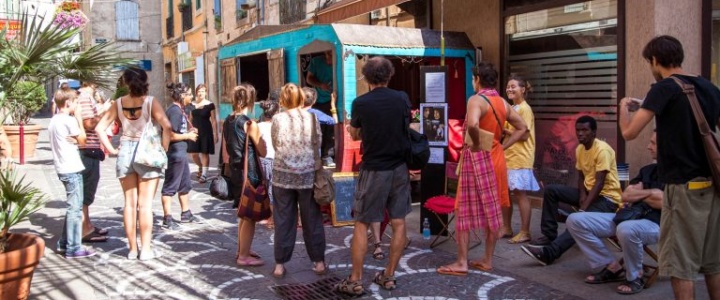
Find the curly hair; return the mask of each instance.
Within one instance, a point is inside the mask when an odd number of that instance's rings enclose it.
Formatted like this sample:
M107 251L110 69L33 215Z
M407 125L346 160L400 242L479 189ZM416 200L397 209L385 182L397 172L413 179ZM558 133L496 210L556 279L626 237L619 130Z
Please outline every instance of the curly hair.
M183 97L181 95L188 92L188 87L186 84L182 83L170 83L166 86L170 94L170 95L174 102L181 102Z
M394 74L395 70L393 64L387 59L381 56L375 56L377 57L370 58L362 68L362 73L368 83L374 85L384 85L388 83Z
M147 95L149 87L148 81L148 77L147 73L143 70L139 68L134 67L130 67L125 70L122 75L122 79L125 85L128 87L130 96L137 97L143 96Z
M262 117L266 120L270 120L279 110L280 105L277 101L267 100L259 102L260 106L260 107L263 111Z
M493 88L497 86L498 73L495 69L493 64L483 61L476 66L472 68L472 72L474 77L479 79L481 87L486 88Z

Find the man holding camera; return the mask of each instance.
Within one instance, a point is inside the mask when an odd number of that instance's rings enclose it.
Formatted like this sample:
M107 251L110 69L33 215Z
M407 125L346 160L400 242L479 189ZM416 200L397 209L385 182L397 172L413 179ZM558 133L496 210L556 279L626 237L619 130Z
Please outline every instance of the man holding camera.
M584 282L594 284L626 280L616 289L619 294L634 294L642 291L645 284L642 274L643 246L658 243L660 229L659 224L662 205L664 185L658 180L657 164L651 164L642 168L622 194L623 208L616 213L608 212L588 212L571 214L566 221L567 228L586 257L592 269L603 269L587 277ZM624 262L624 268L615 257L611 250L603 243L603 239L616 236L622 251ZM657 158L656 138L654 133L647 148L653 159Z

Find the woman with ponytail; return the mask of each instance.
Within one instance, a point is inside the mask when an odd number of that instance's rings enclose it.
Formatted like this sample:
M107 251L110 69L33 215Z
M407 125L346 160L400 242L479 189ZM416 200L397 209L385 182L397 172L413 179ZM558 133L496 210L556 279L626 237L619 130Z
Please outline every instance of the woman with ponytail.
M313 198L313 186L315 171L322 168L319 157L321 134L321 130L318 122L314 115L303 109L304 101L303 91L296 85L291 82L282 87L279 104L286 110L275 115L272 120L271 131L272 143L275 148L275 158L273 162L273 180L272 187L275 201L274 206L273 217L275 224L275 238L274 251L276 265L272 275L277 278L283 278L286 272L284 265L291 260L295 244L297 231L296 227L299 207L304 241L307 253L314 265L313 270L316 274L321 275L326 273L326 265L324 259L326 245L322 214L319 206Z
M247 180L253 187L257 187L262 181L260 167L257 163L257 156L265 156L265 147L261 141L259 128L256 122L252 121L248 115L251 111L256 101L256 90L251 84L243 83L233 90L232 102L233 112L224 120L222 133L230 172L230 177L234 202L233 207L237 208L241 197L245 178L244 169L245 160L247 160ZM256 222L249 219L240 219L238 226L238 246L236 260L238 266L259 266L264 264L257 254L251 251L251 246L254 236ZM245 151L246 143L249 143L247 157L245 157Z
M139 164L134 162L135 151L147 122L154 122L162 127L162 145L166 152L170 143L172 132L171 124L166 115L160 102L148 95L148 77L146 71L136 68L130 68L125 70L122 76L123 84L129 88L129 94L118 99L115 104L116 109L110 109L104 114L95 129L101 142L111 155L117 155L116 172L123 190L125 198L125 203L123 215L125 231L127 236L129 248L128 259L150 260L159 257L160 253L153 250L151 246L153 219L152 204L163 170ZM113 146L106 135L106 130L113 121L118 121L123 127L119 150ZM138 222L140 230L140 243L143 249L138 249L137 233L136 233Z

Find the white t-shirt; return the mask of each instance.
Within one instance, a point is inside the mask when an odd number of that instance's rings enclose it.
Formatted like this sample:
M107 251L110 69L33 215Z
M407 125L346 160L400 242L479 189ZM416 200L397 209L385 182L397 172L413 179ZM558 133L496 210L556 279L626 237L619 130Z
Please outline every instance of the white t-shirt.
M272 143L271 132L271 128L272 122L259 122L258 125L259 130L261 137L261 139L265 142L266 146L266 154L265 158L271 159L275 159L274 158L275 151Z
M53 116L49 124L48 129L50 140L50 144L53 155L54 166L58 174L65 174L81 172L85 169L79 154L78 146L68 141L67 137L77 136L81 133L78 122L75 118L67 114L61 113Z

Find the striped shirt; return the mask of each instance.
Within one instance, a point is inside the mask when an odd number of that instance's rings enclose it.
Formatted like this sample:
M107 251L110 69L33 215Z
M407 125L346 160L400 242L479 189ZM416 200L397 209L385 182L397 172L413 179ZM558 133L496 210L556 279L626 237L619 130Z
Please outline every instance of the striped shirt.
M83 120L90 119L94 118L98 116L97 109L97 103L93 96L93 94L83 89L82 89L77 99L77 104L82 110L82 116L81 114ZM86 130L86 134L87 138L85 146L79 146L80 149L101 149L101 145L97 133L93 130Z

